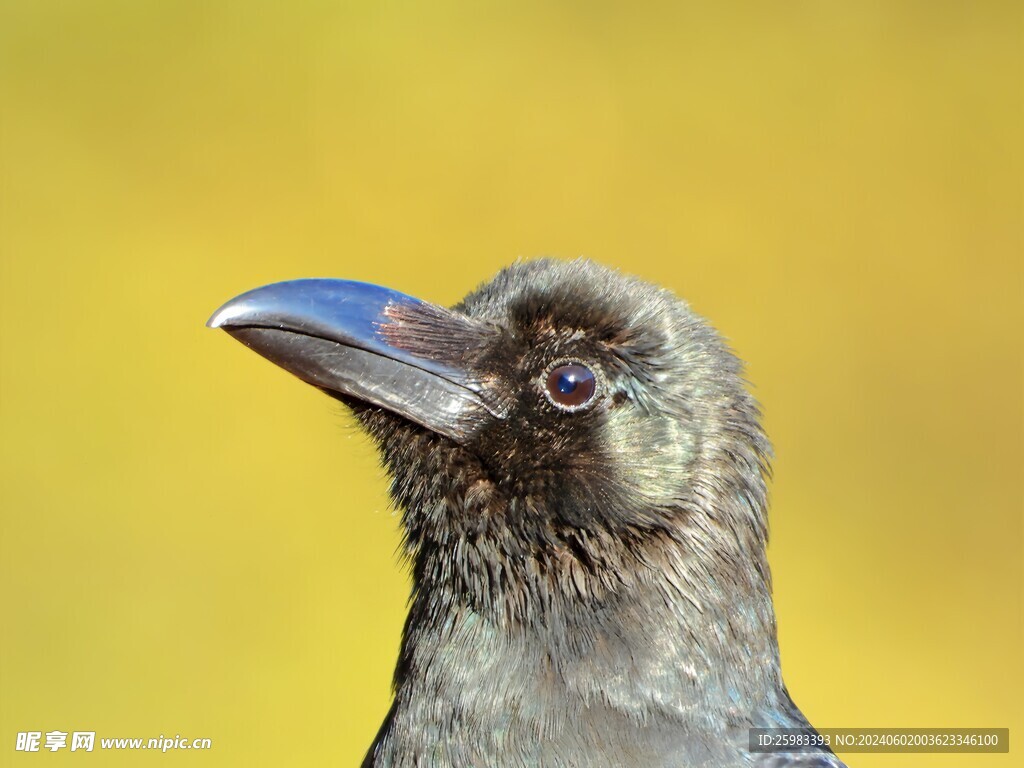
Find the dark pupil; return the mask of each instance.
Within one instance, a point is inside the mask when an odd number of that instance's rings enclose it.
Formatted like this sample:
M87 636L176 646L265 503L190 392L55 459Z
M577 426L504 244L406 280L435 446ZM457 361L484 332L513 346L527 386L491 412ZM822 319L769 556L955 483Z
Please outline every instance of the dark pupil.
M573 392L576 388L578 384L576 377L572 374L563 372L559 377L558 382L558 389L563 393L568 394Z
M549 373L546 384L549 396L558 405L572 407L583 405L593 397L595 390L595 377L591 370L581 364L567 364L555 368Z

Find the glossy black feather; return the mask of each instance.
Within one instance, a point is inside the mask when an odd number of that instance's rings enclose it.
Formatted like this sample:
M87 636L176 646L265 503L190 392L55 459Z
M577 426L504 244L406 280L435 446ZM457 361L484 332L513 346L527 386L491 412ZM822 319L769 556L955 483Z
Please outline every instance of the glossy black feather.
M469 295L448 314L395 312L380 332L394 345L468 367L502 405L504 417L491 419L463 446L381 409L347 400L381 450L395 504L402 510L406 552L412 563L413 593L395 677L395 703L363 765L370 766L840 766L834 755L754 755L747 753L747 728L809 726L782 685L766 554L769 445L760 425L758 408L743 385L741 365L716 332L674 295L584 260L569 262L541 260L515 264ZM543 392L546 370L566 360L585 365L599 377L594 405L578 412L562 412Z

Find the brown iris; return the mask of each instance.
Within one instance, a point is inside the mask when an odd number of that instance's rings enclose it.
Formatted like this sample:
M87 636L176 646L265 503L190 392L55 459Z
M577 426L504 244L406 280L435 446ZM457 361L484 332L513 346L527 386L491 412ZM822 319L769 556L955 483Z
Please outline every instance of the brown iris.
M588 368L578 363L571 363L558 366L552 369L547 376L546 385L547 394L553 403L566 409L573 410L581 407L593 398L596 390L596 379L594 373Z

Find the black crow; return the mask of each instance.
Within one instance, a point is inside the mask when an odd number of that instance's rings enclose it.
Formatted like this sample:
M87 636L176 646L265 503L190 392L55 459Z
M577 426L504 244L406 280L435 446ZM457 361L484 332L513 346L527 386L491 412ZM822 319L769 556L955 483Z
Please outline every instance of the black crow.
M225 304L209 321L295 375L348 404L380 448L401 517L414 588L395 675L393 704L366 758L365 766L586 766L763 766L842 766L829 749L789 754L753 752L747 737L751 728L793 728L815 734L783 686L766 551L769 444L760 424L758 407L743 385L741 364L714 330L673 294L587 260L516 262L450 310L374 285L340 280L299 280L260 287Z

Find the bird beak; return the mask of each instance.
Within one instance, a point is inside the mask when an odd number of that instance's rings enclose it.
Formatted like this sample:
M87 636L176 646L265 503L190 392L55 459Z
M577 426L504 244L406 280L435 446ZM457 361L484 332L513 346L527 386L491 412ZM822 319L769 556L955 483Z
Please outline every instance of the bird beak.
M463 361L452 361L453 345L445 342L475 333L482 336L486 331L461 314L377 285L337 279L303 279L272 284L246 292L222 305L207 322L208 327L222 329L264 357L308 383L326 391L356 398L399 415L462 444L473 435L488 414L502 418L501 408L488 401L486 388Z

